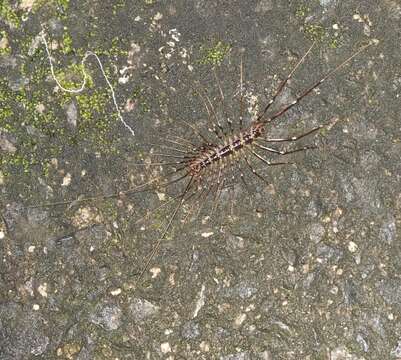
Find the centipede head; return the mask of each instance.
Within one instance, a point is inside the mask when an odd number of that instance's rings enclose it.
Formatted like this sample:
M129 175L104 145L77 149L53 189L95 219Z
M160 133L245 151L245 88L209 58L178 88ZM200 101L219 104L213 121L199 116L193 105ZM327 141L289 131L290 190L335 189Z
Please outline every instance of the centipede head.
M259 121L261 122L256 122L255 124L251 125L250 131L251 131L253 137L257 138L258 137L262 135L265 131L265 122Z
M189 167L189 175L195 177L193 178L198 178L200 173L202 169L202 167L198 160L199 159L193 159L195 160L191 162L188 167Z

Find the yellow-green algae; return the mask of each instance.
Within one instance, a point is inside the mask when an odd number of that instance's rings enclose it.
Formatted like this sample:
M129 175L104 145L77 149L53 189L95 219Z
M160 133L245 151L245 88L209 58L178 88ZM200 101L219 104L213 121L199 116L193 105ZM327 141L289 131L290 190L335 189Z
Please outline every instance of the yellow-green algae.
M201 64L214 65L220 65L227 54L230 50L231 49L230 45L227 44L221 41L217 41L214 45L209 47L207 46L202 46L200 50L201 54L200 62Z
M332 48L338 48L341 44L341 35L337 32L339 31L333 32L331 25L335 23L334 19L329 27L327 24L325 25L319 22L309 22L308 18L311 12L311 8L305 4L301 4L295 11L295 17L299 19L303 23L302 30L306 37L313 41L325 42L328 46ZM319 4L317 1L316 3L317 7Z

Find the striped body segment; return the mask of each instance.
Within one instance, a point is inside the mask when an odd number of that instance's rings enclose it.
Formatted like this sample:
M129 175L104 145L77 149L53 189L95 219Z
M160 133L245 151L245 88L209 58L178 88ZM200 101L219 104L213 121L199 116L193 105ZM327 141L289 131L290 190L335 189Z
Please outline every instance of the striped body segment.
M193 159L189 165L189 173L191 176L198 177L211 166L220 162L224 159L231 159L245 147L250 147L256 139L260 137L264 132L264 124L260 122L251 125L248 129L240 132L227 140L223 145L210 148L202 152L198 156Z

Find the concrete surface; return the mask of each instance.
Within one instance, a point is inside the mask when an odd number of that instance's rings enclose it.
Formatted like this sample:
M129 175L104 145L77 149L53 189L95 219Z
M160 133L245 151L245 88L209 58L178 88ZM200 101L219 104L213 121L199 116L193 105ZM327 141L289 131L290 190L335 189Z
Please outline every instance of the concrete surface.
M400 180L401 6L398 1L271 1L167 1L147 0L123 1L5 1L0 6L0 190L1 194L0 251L0 359L214 359L231 360L260 359L401 359L401 251L400 226L401 191ZM294 100L306 87L374 38L377 42L268 128L269 137L299 134L323 123L325 129L293 145L317 144L318 148L284 157L295 164L265 168L257 159L251 160L267 180L266 184L250 173L240 156L248 189L236 174L230 191L224 191L213 214L213 197L194 196L178 213L142 279L137 276L174 210L175 202L153 210L184 189L183 180L170 187L113 197L112 195L159 177L169 179L167 167L137 165L152 161L151 152L164 152L166 133L198 141L182 120L206 130L207 112L197 92L207 91L220 115L223 111L213 67L219 77L230 118L238 125L240 66L242 60L247 121L266 104L275 89L316 39L317 44L277 102L276 109ZM57 89L40 34L42 24L55 61L55 73L65 87L79 87L82 77L80 61L88 49L98 54L113 87L124 119L135 131L135 138L119 121L106 83L94 58L88 58L89 87L77 95ZM194 216L203 204L200 217Z

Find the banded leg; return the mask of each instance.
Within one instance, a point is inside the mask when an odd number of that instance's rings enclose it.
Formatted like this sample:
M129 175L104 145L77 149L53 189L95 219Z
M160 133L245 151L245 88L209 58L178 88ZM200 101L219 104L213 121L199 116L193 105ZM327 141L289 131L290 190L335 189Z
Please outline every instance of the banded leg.
M310 149L314 149L318 148L314 145L309 145L302 147L290 150L279 150L261 145L256 142L254 142L255 146L261 149L265 150L269 152L275 153L281 155L285 155L302 151L305 151Z
M265 142L293 142L305 137L323 128L324 127L323 125L319 125L319 126L314 128L307 132L299 135L293 136L289 138L258 138L258 140L261 140Z
M308 50L302 57L294 67L287 77L280 84L276 92L271 99L267 104L264 109L262 113L258 116L256 121L260 121L265 115L270 107L274 102L276 99L282 92L285 87L285 86L292 77L296 70L303 62L306 57L310 52L313 48L316 42L314 42Z
M289 162L271 162L260 155L253 150L252 149L248 149L248 151L249 151L256 157L267 165L269 166L286 165L290 165L295 163Z
M361 48L333 69L324 75L321 79L317 81L308 88L299 96L293 102L286 106L275 114L269 119L264 122L271 122L282 115L290 109L297 104L311 92L315 89L319 87L321 84L335 73L349 62L360 53L373 44L373 42L361 47ZM264 114L263 112L262 118Z
M248 167L252 173L253 174L263 181L266 185L269 185L269 182L257 171L252 166L247 156L244 153L244 158L246 163Z

